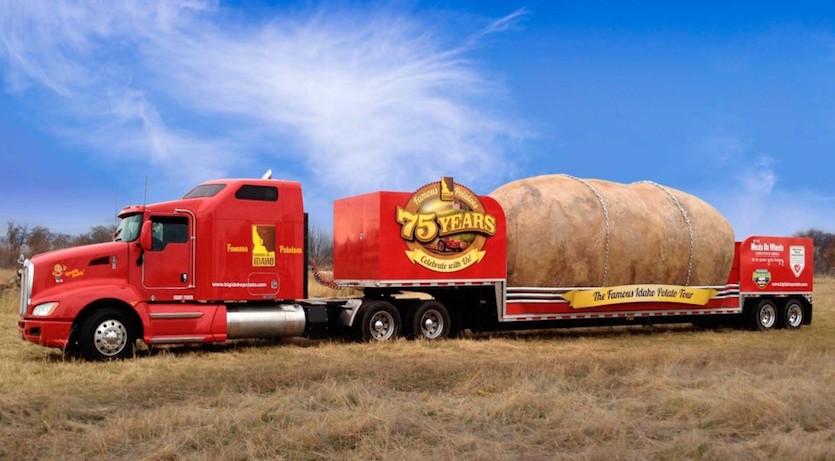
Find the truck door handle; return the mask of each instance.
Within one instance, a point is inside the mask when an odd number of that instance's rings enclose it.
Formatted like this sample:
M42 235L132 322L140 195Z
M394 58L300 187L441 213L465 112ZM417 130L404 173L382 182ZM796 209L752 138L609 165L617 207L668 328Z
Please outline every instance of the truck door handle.
M188 277L186 273L182 273L180 278L182 283L186 283L188 278Z

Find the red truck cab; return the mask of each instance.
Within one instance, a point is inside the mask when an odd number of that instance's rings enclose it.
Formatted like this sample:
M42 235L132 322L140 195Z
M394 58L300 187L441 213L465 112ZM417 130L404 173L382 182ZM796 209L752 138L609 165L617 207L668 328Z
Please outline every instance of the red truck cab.
M59 250L35 256L25 262L22 277L19 330L24 339L50 347L79 348L85 355L96 358L123 354L127 343L139 337L149 344L221 341L229 337L229 310L224 302L251 303L301 299L305 296L305 218L300 184L292 181L235 179L212 181L199 185L179 200L143 206L126 207L119 215L122 219L112 242ZM286 316L297 318L298 312L290 312Z

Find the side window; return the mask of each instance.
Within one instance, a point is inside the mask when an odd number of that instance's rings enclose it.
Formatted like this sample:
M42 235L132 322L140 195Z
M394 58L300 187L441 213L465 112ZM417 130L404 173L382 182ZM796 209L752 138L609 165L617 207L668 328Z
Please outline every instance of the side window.
M188 242L188 219L184 217L158 217L151 217L152 227L152 246L151 251L161 251L169 244L180 244Z
M243 185L236 191L235 196L237 199L266 201L278 201L278 188L270 186Z

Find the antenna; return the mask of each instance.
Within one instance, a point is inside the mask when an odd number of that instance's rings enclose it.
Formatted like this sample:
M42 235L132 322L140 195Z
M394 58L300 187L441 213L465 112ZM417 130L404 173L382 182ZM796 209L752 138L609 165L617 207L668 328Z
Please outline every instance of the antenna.
M148 174L146 173L145 175L144 188L143 207L147 204L147 190L148 178Z
M262 179L266 180L267 179L272 179L272 170L270 169L268 169L261 178Z

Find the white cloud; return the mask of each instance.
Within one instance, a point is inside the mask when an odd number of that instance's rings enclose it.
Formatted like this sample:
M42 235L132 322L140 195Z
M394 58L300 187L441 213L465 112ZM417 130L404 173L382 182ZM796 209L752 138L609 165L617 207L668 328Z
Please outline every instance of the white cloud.
M380 188L405 188L450 172L465 181L502 177L508 168L507 145L526 136L523 125L499 109L504 104L502 87L492 82L466 55L486 35L511 30L527 13L522 9L466 35L457 46L440 39L425 20L384 10L354 12L326 9L300 14L281 14L261 23L231 23L225 9L209 1L108 2L104 3L21 1L0 4L0 62L5 63L7 89L20 93L46 90L43 104L56 105L61 116L72 120L55 129L77 143L93 146L102 157L145 158L170 176L187 180L227 174L242 165L290 162L337 193L352 193Z
M738 241L750 235L791 235L804 229L815 228L831 232L835 231L835 217L831 212L831 199L802 190L802 185L783 183L779 174L781 161L767 154L752 152L752 142L724 134L707 138L699 150L703 162L714 167L708 171L710 179L702 190L691 191L716 207L729 221L733 227Z
M772 191L777 181L777 176L773 169L774 159L767 156L761 155L756 157L753 163L742 167L739 177L744 193L748 196L768 196Z
M768 156L759 155L751 162L736 163L739 167L731 171L730 192L728 197L732 207L729 216L739 237L756 232L758 228L773 228L773 225L763 226L770 215L770 206L773 202L772 193L778 178L772 167L774 160Z

